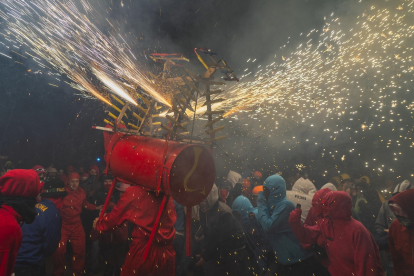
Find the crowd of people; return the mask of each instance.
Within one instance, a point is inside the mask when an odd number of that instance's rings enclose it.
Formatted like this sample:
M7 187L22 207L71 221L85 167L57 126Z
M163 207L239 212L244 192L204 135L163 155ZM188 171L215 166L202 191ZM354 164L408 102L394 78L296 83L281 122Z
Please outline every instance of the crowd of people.
M263 178L261 171L251 171L242 175L234 171L229 172L226 180L214 185L204 201L192 208L191 256L186 256L186 208L169 197L164 197L139 185L115 182L115 191L109 199L106 213L98 220L114 179L110 174L102 175L96 164L87 169L68 166L66 171L36 166L29 170L15 169L8 164L1 173L0 184L0 275L56 275L146 275L210 276L231 275L334 276L405 276L414 274L414 189L407 179L394 187L392 196L388 201L377 191L367 176L352 178L347 174L338 175L329 183L315 185L303 171L288 178L278 174ZM151 232L158 219L157 232ZM157 211L165 207L164 213Z

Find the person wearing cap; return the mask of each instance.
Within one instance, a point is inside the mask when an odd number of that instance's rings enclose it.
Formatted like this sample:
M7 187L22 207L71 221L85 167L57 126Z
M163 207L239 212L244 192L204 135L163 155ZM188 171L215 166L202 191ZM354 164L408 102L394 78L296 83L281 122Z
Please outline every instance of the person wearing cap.
M252 189L257 186L262 185L262 177L263 177L261 172L259 171L254 171L252 174L252 175L249 180L250 180Z
M414 189L410 189L393 196L389 201L389 207L395 215L397 219L393 221L389 229L388 238L390 253L392 258L394 270L394 276L402 276L413 275L414 269L414 193Z
M65 188L68 193L68 195L63 198L62 206L60 212L62 220L61 237L58 248L53 255L54 270L53 273L54 276L63 276L65 268L65 260L66 246L69 239L70 239L72 246L74 255L72 261L72 271L71 275L77 276L83 274L85 258L85 233L82 224L80 215L83 208L90 210L102 209L102 206L96 206L87 202L85 191L79 187L79 180L80 178L78 173L73 172L68 175L68 181Z
M58 247L61 236L61 219L60 214L54 203L47 198L55 197L60 193L50 188L53 184L49 182L46 182L42 190L42 194L37 199L41 201L35 205L36 209L37 215L33 223L22 225L23 241L17 256L15 268L15 276L42 276L46 274L45 265L45 258L52 255ZM65 195L61 191L60 195Z
M44 182L46 177L46 170L41 165L37 165L32 168L38 175L41 182Z
M31 224L35 219L36 215L35 206L37 202L36 200L42 187L37 173L33 170L27 170L18 169L9 171L0 178L0 275L9 276L13 273L16 257L22 242L22 231L20 227L23 223Z
M47 171L46 178L47 176L47 181L54 180L58 178L58 172L56 168L50 167Z
M263 191L263 185L259 185L259 186L254 187L252 191L252 203L253 207L257 207L257 201L259 193L259 192Z

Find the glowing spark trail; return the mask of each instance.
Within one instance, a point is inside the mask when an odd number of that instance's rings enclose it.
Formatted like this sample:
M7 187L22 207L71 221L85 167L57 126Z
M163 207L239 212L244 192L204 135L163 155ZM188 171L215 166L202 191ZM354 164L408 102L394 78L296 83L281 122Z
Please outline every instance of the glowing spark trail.
M19 43L27 46L34 52L33 59L42 66L37 57L43 58L62 74L66 74L72 81L71 85L78 90L89 92L97 98L108 103L102 91L97 79L103 82L111 92L115 93L132 103L136 104L133 98L134 90L141 88L158 101L169 106L169 102L158 92L153 84L139 68L129 46L122 37L122 44L112 35L105 35L89 20L88 16L92 18L92 7L87 0L80 0L85 13L80 12L73 0L44 0L40 1L2 0L1 4L0 17L6 21L6 38L15 40ZM129 87L134 87L129 92L120 87L122 83Z

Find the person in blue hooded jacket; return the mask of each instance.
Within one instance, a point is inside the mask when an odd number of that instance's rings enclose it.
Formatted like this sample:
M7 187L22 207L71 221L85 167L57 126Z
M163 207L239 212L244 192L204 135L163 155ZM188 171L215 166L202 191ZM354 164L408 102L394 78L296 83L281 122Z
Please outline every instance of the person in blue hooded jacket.
M261 273L258 274L263 276L267 269L267 257L268 253L273 254L262 228L259 224L257 220L258 214L258 208L253 206L248 198L243 196L240 196L233 202L232 209L234 216L240 220L246 234L247 238L247 243L248 247L253 254L256 259L255 263L256 262L260 269ZM253 269L254 267L257 265L253 265Z
M288 221L290 213L296 208L293 203L286 198L286 184L284 179L279 175L272 175L266 179L263 185L263 192L259 192L258 199L258 214L257 219L265 232L268 236L274 253L276 266L270 268L272 272L278 275L293 276L312 276L325 275L323 268L314 258L312 252L302 248L301 244L292 231Z

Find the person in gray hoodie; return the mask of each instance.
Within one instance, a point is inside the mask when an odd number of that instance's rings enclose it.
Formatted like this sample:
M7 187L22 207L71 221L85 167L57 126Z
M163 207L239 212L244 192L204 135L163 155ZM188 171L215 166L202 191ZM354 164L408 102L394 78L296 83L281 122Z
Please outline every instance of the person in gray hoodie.
M300 204L302 211L302 223L306 220L307 215L309 211L312 206L312 199L317 190L313 182L308 179L300 177L294 184L291 191L286 191L286 196L288 200L292 201L295 205Z
M382 205L379 211L375 224L375 230L374 237L377 244L380 250L381 261L382 263L383 269L387 272L387 276L393 276L393 265L390 253L389 254L388 235L388 231L392 223L396 218L395 214L389 209L388 201L385 201ZM414 188L407 179L403 181L394 188L393 196L401 192L405 191L409 189Z
M199 204L200 208L200 222L203 234L202 243L202 249L199 260L195 266L204 266L207 276L248 275L250 271L246 264L246 238L241 224L232 214L232 210L224 203L218 200L219 196L217 187L214 183L212 190L204 201Z

